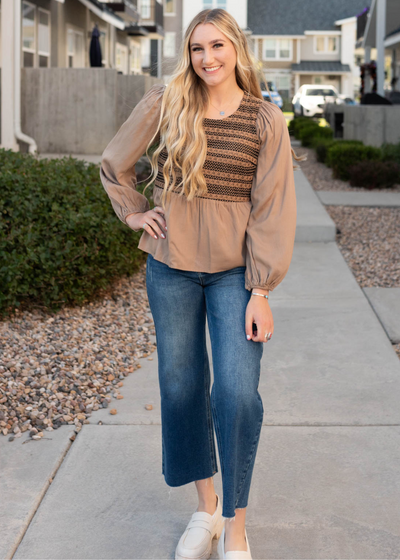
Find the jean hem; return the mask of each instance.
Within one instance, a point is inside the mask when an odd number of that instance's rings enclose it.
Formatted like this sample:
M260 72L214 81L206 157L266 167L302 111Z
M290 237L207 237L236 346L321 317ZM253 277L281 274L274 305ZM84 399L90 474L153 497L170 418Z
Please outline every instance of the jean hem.
M165 481L168 486L173 487L177 487L185 485L195 481L204 479L212 477L219 472L217 468L213 473L208 472L205 476L201 473L197 476L191 476L183 478L178 481L171 481L171 479L167 480L167 478L164 473L164 475Z

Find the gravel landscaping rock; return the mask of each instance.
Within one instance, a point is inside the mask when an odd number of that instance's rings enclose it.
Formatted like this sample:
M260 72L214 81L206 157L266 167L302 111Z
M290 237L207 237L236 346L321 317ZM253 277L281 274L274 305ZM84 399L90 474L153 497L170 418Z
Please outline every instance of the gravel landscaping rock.
M114 285L111 292L99 301L80 307L66 308L52 315L41 312L20 312L11 318L0 322L0 433L14 439L29 430L30 438L40 440L43 436L43 430L51 431L65 424L74 425L77 433L94 411L109 405L113 399L121 398L120 389L126 376L141 367L137 360L146 357L156 349L156 345L149 337L155 334L153 320L148 316L149 310L145 280L145 262L138 272L129 278L123 278Z

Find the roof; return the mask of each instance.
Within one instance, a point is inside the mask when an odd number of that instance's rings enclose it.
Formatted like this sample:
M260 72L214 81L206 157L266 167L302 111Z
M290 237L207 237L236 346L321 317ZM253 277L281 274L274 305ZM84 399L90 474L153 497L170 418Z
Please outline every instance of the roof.
M333 30L337 29L334 22L343 19L356 16L361 13L363 9L370 6L372 0L303 0L295 2L294 0L248 0L248 27L254 35L303 35L306 30L312 31L317 30Z
M351 72L350 66L347 64L343 64L339 61L303 61L299 63L292 64L292 71L295 72L312 72L310 73L319 72L331 73L334 72Z

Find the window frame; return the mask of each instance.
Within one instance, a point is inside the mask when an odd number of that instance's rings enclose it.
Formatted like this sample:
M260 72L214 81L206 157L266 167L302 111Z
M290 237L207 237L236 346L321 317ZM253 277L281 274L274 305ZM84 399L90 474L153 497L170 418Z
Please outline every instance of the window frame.
M67 39L66 52L66 67L69 68L85 68L86 66L85 53L85 34L84 30L73 25L68 23L67 25L66 34ZM71 31L82 36L83 54L83 66L76 67L74 66L70 67L69 64L69 57L70 55L68 38L69 34L70 30ZM75 36L74 38L74 48L75 46ZM74 57L75 53L75 52L71 53Z
M262 47L262 61L289 61L293 60L293 39L289 37L278 37L271 36L263 38ZM275 40L275 57L266 57L266 41L270 41ZM289 41L289 57L280 57L280 49L281 51L280 42L283 41Z
M211 3L211 8L204 6L205 0L203 0L202 3L202 9L213 9L220 8L220 6L218 6L218 0L210 0L206 3ZM227 10L227 8L228 0L222 0L225 2L225 6L223 9Z
M176 16L176 0L170 0L172 2L173 10L172 12L168 12L166 11L167 7L167 2L168 0L164 0L164 16L170 17L172 16Z
M39 58L40 56L44 56L48 58L48 64L47 68L51 67L51 13L49 10L39 7L38 6L37 29L37 46L38 66L39 64ZM48 18L49 26L48 24L49 44L49 49L48 53L44 51L40 51L39 48L39 36L40 12L43 12L47 14Z
M176 37L177 33L174 31L166 31L165 34L163 44L163 57L168 59L172 59L176 57ZM173 35L174 45L174 54L172 55L168 55L166 54L165 45L165 39L167 35L171 36L172 37Z
M336 35L327 34L325 35L314 35L313 44L313 48L314 54L319 55L334 55L339 53L339 44L338 37L340 36ZM335 50L332 51L327 49L329 41L329 37L335 39ZM323 51L317 50L317 43L318 39L320 39L323 38L324 40L324 49Z
M141 18L146 19L150 19L151 17L151 0L141 0L140 5L140 14ZM143 11L144 4L148 11L148 15L144 15L144 9Z
M37 5L33 4L27 0L23 0L21 8L23 8L23 3L33 8L34 19L33 20L34 42L34 48L32 49L24 46L23 25L23 16L21 13L21 44L22 52L26 52L32 54L33 54L33 63L32 67L36 68L38 64L38 60L37 49L38 44L37 21ZM21 66L24 67L24 57L21 57Z

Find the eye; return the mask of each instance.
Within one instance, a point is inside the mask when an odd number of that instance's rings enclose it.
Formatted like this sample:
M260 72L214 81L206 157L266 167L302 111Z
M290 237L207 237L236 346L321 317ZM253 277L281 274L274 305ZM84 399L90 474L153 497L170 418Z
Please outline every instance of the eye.
M214 45L215 47L218 46L223 46L223 44L222 43L218 43Z
M199 49L201 48L199 47L194 47L193 49L192 47L192 52L194 52L198 50Z

